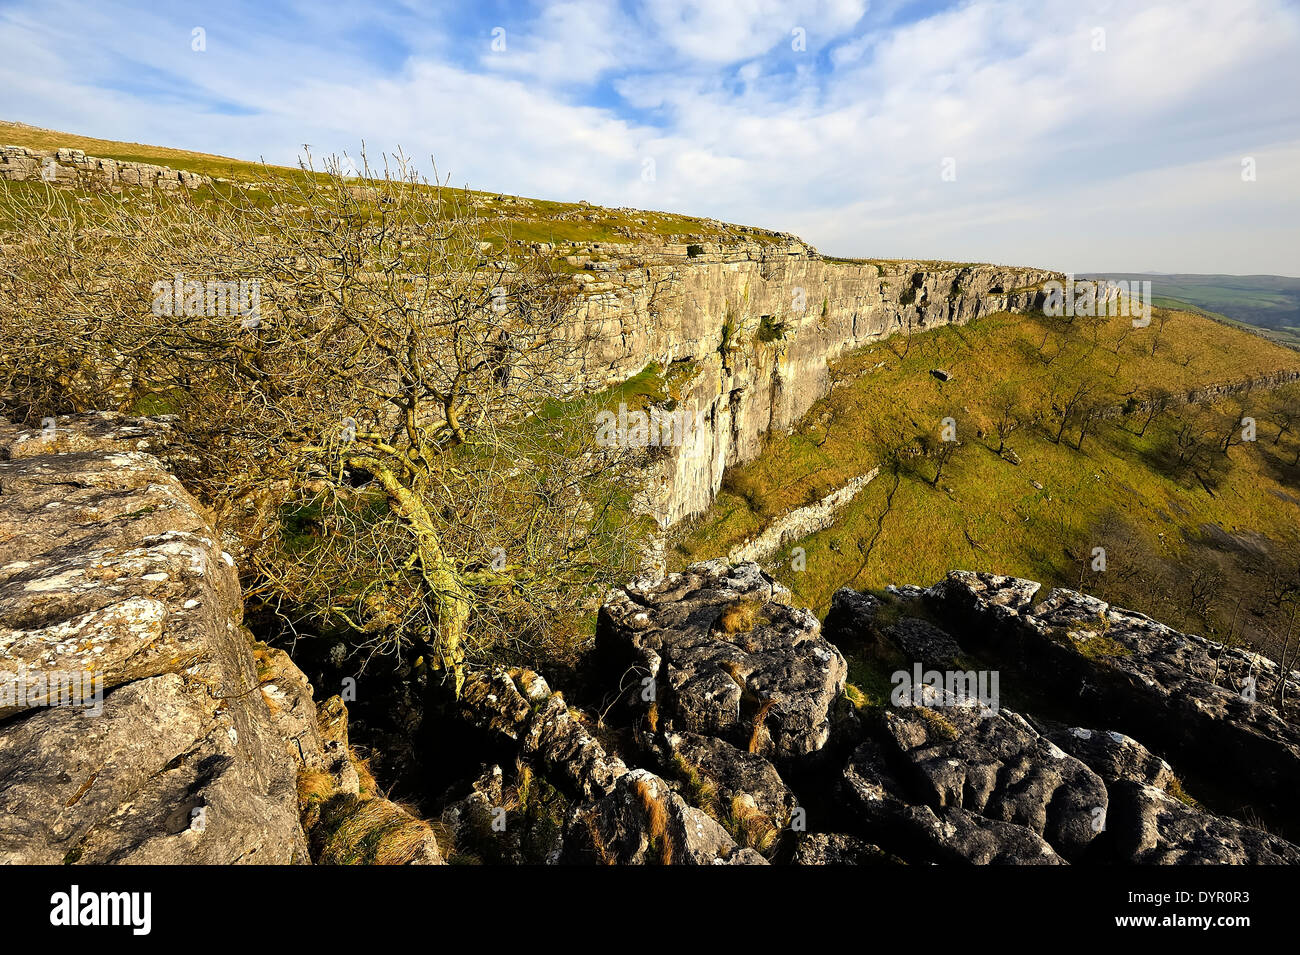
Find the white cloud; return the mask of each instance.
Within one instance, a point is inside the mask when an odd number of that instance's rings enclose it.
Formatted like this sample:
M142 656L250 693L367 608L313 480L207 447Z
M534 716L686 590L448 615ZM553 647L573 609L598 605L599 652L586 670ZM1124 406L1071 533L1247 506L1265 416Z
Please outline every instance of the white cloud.
M869 4L863 0L730 0L720 3L697 0L656 0L645 5L644 19L662 40L682 55L696 62L720 64L730 63L760 55L779 45L788 50L794 28L804 29L808 49L817 49L822 41L850 28L863 16Z
M305 21L213 19L207 54L189 51L189 22L147 9L126 16L94 6L27 0L0 11L0 85L10 91L9 118L90 134L291 163L305 141L319 152L402 146L415 158L433 154L455 182L535 196L678 210L791 230L833 253L1030 262L1063 268L1298 272L1300 192L1300 14L1284 0L1192 0L1179 4L1011 0L965 3L909 23L907 5L870 9L860 2L653 3L632 11L588 0L558 0L506 25L508 52L496 59L487 48L492 22L464 24L390 7L336 22L310 7ZM389 31L400 40L388 57L352 42L366 31ZM1241 155L1258 156L1261 180L1244 192L1236 171ZM808 51L796 54L788 43L792 24L808 30ZM957 181L940 180L942 158L956 159ZM1105 29L1105 52L1091 48L1097 27ZM655 160L655 180L640 177L647 158Z

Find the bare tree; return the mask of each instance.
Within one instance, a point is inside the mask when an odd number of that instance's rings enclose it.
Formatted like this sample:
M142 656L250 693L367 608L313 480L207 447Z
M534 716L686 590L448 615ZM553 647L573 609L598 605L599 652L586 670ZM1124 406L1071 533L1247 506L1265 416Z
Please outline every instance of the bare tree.
M1145 414L1141 428L1137 433L1140 436L1145 436L1151 424L1162 414L1167 410L1172 400L1172 393L1166 388L1159 386L1149 386L1139 392L1140 407L1144 408Z
M994 398L994 430L998 437L998 446L995 452L1001 456L1007 451L1007 442L1011 435L1023 425L1023 412L1020 401L1020 388L1010 383L999 386Z
M104 193L84 198L28 184L0 183L0 220L14 225L0 252L0 371L11 397L8 413L28 417L103 407L162 409L176 414L182 476L249 542L257 596L355 634L373 652L406 653L459 688L467 654L554 639L556 624L635 558L635 535L618 532L629 464L622 451L597 445L584 371L589 339L571 278L519 253L494 260L468 195L423 180L400 160L353 180L332 169L269 177L265 193L224 184L200 195Z
M1085 404L1094 391L1095 386L1091 379L1085 374L1078 379L1070 391L1063 390L1064 386L1058 384L1052 391L1050 398L1051 411L1057 417L1057 429L1052 438L1053 442L1059 444L1067 428L1079 409Z

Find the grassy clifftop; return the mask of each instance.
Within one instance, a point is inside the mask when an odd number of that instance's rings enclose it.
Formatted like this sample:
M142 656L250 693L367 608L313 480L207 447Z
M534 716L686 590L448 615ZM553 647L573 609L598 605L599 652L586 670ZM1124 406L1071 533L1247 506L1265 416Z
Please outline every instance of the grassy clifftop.
M489 239L555 243L629 242L641 239L687 242L771 242L788 238L769 230L723 223L715 220L670 213L628 209L611 209L580 202L559 202L472 190L471 195L487 221ZM21 146L36 150L79 149L91 156L166 166L195 172L218 180L265 185L273 177L302 175L298 168L266 165L261 163L172 148L93 138L0 120L0 144ZM360 166L360 157L351 157Z

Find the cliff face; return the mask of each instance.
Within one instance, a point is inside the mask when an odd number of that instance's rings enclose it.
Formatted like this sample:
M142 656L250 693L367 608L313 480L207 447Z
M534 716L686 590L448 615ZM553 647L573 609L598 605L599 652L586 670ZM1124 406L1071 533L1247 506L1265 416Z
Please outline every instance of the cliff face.
M728 242L664 242L652 234L616 229L630 238L624 242L536 244L537 250L562 257L581 270L574 278L584 288L586 331L596 343L582 380L608 384L624 381L652 364L690 363L677 403L697 423L660 463L645 505L663 527L707 509L719 489L725 468L755 458L767 431L790 428L830 387L828 363L845 352L891 334L968 322L988 313L1034 308L1042 295L1025 289L1062 275L1038 269L923 262L850 262L827 260L796 237L702 220L732 236ZM80 149L35 150L18 146L0 146L0 180L42 180L60 187L144 185L165 190L195 189L211 180L187 170L88 156ZM355 185L353 194L368 198L375 190Z
M80 149L35 150L20 146L0 145L0 179L12 181L40 180L57 186L118 185L154 187L165 190L185 188L194 189L208 182L208 177L188 171L150 164L88 156Z
M1058 276L1038 269L923 263L847 263L827 260L794 239L782 243L729 246L666 246L648 253L610 246L592 250L610 258L596 264L604 278L586 282L590 322L598 342L595 372L610 382L629 378L653 362L665 367L690 361L688 381L681 389L678 408L695 413L697 424L669 454L649 506L662 526L707 509L719 488L725 468L757 457L765 433L789 428L830 389L829 363L845 352L891 335L969 321L998 311L1023 311L1036 306L1039 294L1026 288Z

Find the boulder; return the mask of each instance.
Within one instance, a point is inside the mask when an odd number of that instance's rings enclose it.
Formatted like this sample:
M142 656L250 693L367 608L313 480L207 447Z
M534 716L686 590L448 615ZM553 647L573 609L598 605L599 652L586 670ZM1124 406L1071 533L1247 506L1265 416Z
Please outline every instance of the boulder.
M830 736L830 708L843 689L848 667L838 649L821 635L819 621L808 611L787 606L788 592L753 563L732 567L720 560L693 565L656 583L645 580L612 592L601 610L595 646L604 672L615 685L626 688L629 673L635 674L631 705L644 713L654 706L655 718L665 729L714 736L775 759L795 759L817 752Z
M1188 806L1162 789L1135 781L1121 781L1111 785L1112 801L1106 824L1119 860L1129 864L1158 865L1187 864L1214 865L1300 865L1300 848L1279 837L1234 820L1207 813Z
M555 786L578 800L592 800L606 795L620 776L629 771L621 759L609 753L581 722L581 713L570 710L561 693L552 691L543 678L531 670L510 670L491 670L468 673L459 704L461 717L477 729L513 745L517 757L535 761Z
M791 864L805 866L885 865L899 864L898 860L874 845L852 836L840 833L804 833L798 840Z
M1099 832L1096 819L1105 812L1108 796L1102 780L1081 761L1070 756L1033 729L1021 716L1004 708L995 713L979 705L934 708L913 706L887 710L884 717L886 736L904 780L924 804L940 809L958 807L991 819L1024 826L1047 840L1057 852L1068 858L1079 858Z
M962 864L1005 864L1056 865L1065 863L1041 835L1025 826L989 818L955 805L934 807L912 800L894 775L879 744L869 740L857 748L844 769L839 788L839 799L864 837L908 861Z
M704 812L688 805L663 779L644 769L634 769L620 776L609 793L597 801L576 806L566 829L562 861L567 863L697 865L726 864L766 864L766 860L752 848L739 848L729 834Z
M283 863L309 861L295 785L301 761L295 742L281 734L261 687L250 638L241 625L242 602L236 571L202 510L156 459L98 431L103 420L93 417L82 432L76 419L65 421L67 454L37 454L41 433L5 428L10 459L0 464L0 649L3 659L0 737L0 859L12 863Z
M698 773L710 789L721 812L735 811L732 806L738 802L745 810L762 813L775 829L785 828L798 801L772 764L761 756L740 750L723 740L686 733L668 733L664 739L670 765L677 767L679 773Z
M1030 721L1036 730L1064 751L1089 766L1108 785L1121 781L1132 781L1167 791L1176 780L1170 763L1151 752L1137 740L1116 731L1075 727L1031 717Z
M955 570L928 592L931 607L949 619L960 642L998 656L1034 679L1040 692L1048 692L1089 720L1102 718L1112 730L1140 739L1192 773L1220 780L1227 794L1244 804L1256 805L1269 818L1287 825L1295 792L1300 790L1300 724L1293 704L1284 712L1270 702L1282 682L1289 700L1300 700L1300 674L1286 672L1261 654L1230 648L1195 635L1180 633L1141 614L1109 606L1097 598L1060 588L1034 604L1040 586L1030 581Z
M960 653L960 646L947 632L926 620L910 617L903 617L886 629L886 635L910 663L921 663L923 667L944 669L953 665Z

